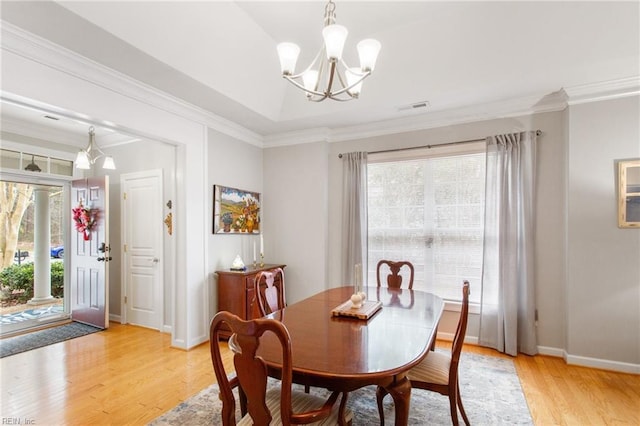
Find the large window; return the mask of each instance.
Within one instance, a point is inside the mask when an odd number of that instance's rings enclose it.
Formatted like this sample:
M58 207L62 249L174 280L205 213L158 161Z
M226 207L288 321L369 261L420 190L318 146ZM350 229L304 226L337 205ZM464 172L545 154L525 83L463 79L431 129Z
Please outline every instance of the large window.
M419 158L398 160L370 157L368 169L368 283L376 283L376 266L379 259L398 260L409 260L415 267L414 289L424 290L435 293L447 300L460 300L462 280L468 280L472 283L480 284L482 266L485 169L485 154L476 147L464 152L450 153L433 151ZM480 302L480 291L471 293L470 302Z

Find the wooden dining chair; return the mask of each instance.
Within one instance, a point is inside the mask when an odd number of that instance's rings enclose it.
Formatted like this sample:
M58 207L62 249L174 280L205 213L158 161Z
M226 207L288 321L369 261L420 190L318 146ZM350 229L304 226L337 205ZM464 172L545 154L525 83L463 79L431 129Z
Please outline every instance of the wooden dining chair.
M223 426L236 425L236 402L232 389L239 385L241 389L241 407L246 412L237 425L269 425L272 421L276 424L350 425L354 414L344 407L344 397L338 409L335 404L341 392L334 392L326 399L298 391L292 390L292 380L291 339L288 331L283 323L275 319L263 318L246 321L227 311L220 311L213 318L210 325L210 344L211 356L222 402L222 422ZM261 340L266 333L273 333L279 342L282 349L282 363L281 380L279 386L269 387L266 362L256 354ZM233 333L228 343L233 355L233 363L235 367L235 375L230 377L224 366L219 344L220 332L227 328Z
M465 424L470 425L461 400L458 378L458 366L466 332L469 306L469 282L465 280L462 289L463 296L460 315L450 354L439 352L430 351L423 361L409 371L408 375L412 388L434 391L449 397L449 401L452 421L455 426L459 425L457 409L459 409ZM382 401L387 392L382 387L378 387L376 392L378 408L382 426L384 423L384 418Z
M257 274L255 278L255 295L261 316L265 316L273 312L283 309L286 305L284 272L282 268L274 268L274 269L262 271Z
M409 270L409 281L408 288L412 289L414 278L414 267L409 261L402 261L380 260L377 265L377 286L381 288L381 270L386 268L389 272L386 278L387 286L391 288L401 288L403 278L400 274L402 268L406 266Z

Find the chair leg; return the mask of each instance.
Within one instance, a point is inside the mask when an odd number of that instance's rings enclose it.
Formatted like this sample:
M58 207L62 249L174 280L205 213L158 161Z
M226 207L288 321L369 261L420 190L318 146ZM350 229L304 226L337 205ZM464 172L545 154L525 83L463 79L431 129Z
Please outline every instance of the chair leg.
M348 392L343 392L339 408L338 417L338 425L341 426L350 426L352 422L346 422L345 419L345 414L346 404L348 396Z
M456 392L457 392L457 405L460 412L464 421L465 425L469 426L471 424L470 423L467 416L463 406L460 394L460 388L458 384Z
M452 422L454 426L458 426L459 424L457 413L457 400L456 396L457 394L457 390L455 389L450 389L448 395L449 399Z
M383 402L384 397L389 393L383 387L379 386L378 386L376 390L376 397L378 409L380 420L380 426L384 426L385 421L384 417Z

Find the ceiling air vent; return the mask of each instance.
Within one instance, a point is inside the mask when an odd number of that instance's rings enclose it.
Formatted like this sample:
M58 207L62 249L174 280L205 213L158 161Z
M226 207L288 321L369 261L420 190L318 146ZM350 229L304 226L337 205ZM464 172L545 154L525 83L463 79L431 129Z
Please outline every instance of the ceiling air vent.
M429 107L429 105L430 105L428 101L421 101L415 103L399 107L398 110L401 111L417 110Z

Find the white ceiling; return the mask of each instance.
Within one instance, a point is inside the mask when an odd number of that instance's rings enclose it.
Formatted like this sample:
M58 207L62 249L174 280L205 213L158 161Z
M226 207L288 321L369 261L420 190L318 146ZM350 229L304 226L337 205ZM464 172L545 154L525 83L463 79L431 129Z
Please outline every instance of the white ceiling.
M121 1L2 2L2 19L238 124L263 136L320 127L340 129L420 114L429 115L518 98L537 100L564 88L640 76L640 3L636 1L618 2L537 1L531 2L340 1L336 1L337 22L350 29L344 55L348 63L356 63L355 44L362 38L374 37L383 44L374 74L366 80L360 99L343 103L327 100L321 103L308 102L302 92L281 78L275 45L282 41L294 41L302 47L298 68L306 66L321 47L321 32L325 1L193 1ZM428 100L430 109L402 111L401 107Z

